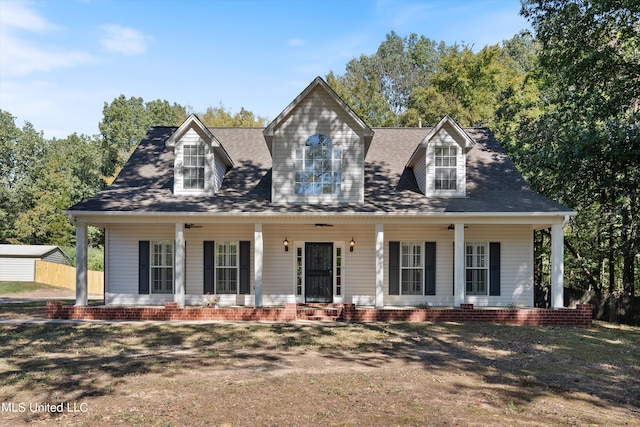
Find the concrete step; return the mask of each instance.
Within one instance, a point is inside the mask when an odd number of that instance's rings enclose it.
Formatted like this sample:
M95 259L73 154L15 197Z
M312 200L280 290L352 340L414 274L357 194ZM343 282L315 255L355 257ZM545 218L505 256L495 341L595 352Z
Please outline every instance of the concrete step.
M326 307L328 308L312 307L307 307L303 306L297 308L297 318L301 320L328 321L336 321L341 315L342 308Z

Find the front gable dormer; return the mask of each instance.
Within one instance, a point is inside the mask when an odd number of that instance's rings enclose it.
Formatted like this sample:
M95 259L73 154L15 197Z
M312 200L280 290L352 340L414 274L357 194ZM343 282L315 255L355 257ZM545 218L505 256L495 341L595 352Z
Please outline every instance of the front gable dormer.
M225 173L233 166L233 162L222 145L196 115L192 114L185 121L171 136L166 142L165 146L174 151L174 194L178 195L201 196L209 196L214 194L221 188Z
M407 164L407 166L412 167L420 190L428 197L466 197L466 155L475 143L454 120L447 115L423 139Z
M272 203L296 203L305 204L364 203L364 159L371 143L374 133L319 76L272 122L264 129L264 136L272 158Z

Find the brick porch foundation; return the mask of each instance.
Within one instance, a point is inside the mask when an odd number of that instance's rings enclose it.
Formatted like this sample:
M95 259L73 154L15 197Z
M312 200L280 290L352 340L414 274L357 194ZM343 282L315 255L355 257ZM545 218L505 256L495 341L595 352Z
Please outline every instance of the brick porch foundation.
M399 309L357 308L355 304L339 304L332 307L333 318L322 319L319 314L314 320L334 320L346 322L378 322L383 321L426 322L485 322L530 325L548 325L587 326L591 324L593 308L591 304L580 304L574 309L546 309L474 308L473 304L464 304L458 309ZM306 318L310 318L298 314L299 305L287 303L284 308L280 307L257 308L249 307L210 308L200 307L190 307L180 308L176 302L168 302L162 307L126 307L94 306L78 307L71 305L64 305L59 301L48 301L46 307L46 319L137 321L205 321L209 320L228 321L265 321L286 322Z

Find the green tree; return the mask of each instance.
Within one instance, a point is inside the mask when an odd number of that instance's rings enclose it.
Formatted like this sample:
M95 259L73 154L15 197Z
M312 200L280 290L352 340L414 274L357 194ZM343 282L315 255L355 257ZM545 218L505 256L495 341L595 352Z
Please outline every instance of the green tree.
M354 69L363 66L361 64L367 60L361 57L361 61L352 60L347 66L347 72L345 75L336 77L332 71L326 77L327 84L352 108L357 115L361 118L370 126L393 126L396 122L396 116L392 111L386 99L380 89L380 85L377 78L374 73L366 74L364 72L355 72Z
M22 243L68 245L74 240L74 230L66 217L62 214L62 210L98 192L105 185L99 170L102 162L100 139L74 134L64 139L53 139L47 142L47 146L41 161L41 167L36 175L31 178L31 198L27 209L23 209L16 215L13 240Z
M0 220L0 241L8 241L15 238L15 222L18 217L19 213L31 209L33 205L32 201L35 193L34 184L41 174L46 151L46 142L40 132L36 131L32 124L27 121L21 129L15 125L15 119L10 113L0 110Z
M499 107L502 93L513 87L517 70L508 67L501 54L501 49L499 45L487 46L475 54L470 47L454 45L441 54L432 77L430 86L416 86L411 93L408 103L408 109L403 115L401 122L408 125L415 122L417 117L423 118L428 125L435 125L446 113L463 126L492 126L496 111Z
M429 86L441 54L447 48L443 42L438 43L432 40L414 33L404 38L392 31L380 45L375 53L369 56L364 55L353 59L347 64L345 75L337 76L331 71L327 76L327 82L346 103L371 126L391 126L399 124L398 118L407 109L411 95L415 88Z
M103 110L103 118L99 125L102 138L103 163L101 168L102 174L106 177L112 177L120 170L135 148L145 135L150 126L178 126L186 117L186 109L178 104L171 104L167 101L157 100L145 103L143 99L134 97L127 99L123 94L109 104L105 102Z
M638 115L640 104L640 4L634 1L622 0L528 0L523 2L522 13L532 24L541 47L540 56L544 110L537 119L523 124L520 135L526 149L522 154L524 169L535 187L584 213L578 216L574 234L568 236L574 247L579 247L589 261L585 267L595 278L600 276L595 269L603 267L605 257L609 264L609 284L612 288L618 258L622 261L621 284L626 294L633 295L635 290L635 263L638 256L638 213L640 209L638 198L640 171L640 123Z
M221 104L217 107L208 107L204 113L198 115L205 126L218 127L262 127L267 125L267 118L261 116L257 116L253 113L243 108L236 114L232 114L230 110L223 108L225 107Z

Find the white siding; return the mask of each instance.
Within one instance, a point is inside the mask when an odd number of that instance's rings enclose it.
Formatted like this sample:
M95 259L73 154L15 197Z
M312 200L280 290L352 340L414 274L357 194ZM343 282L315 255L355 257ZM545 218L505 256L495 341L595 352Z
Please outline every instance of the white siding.
M0 281L26 281L30 282L35 280L35 262L36 258L1 257L0 258Z
M222 181L218 175L220 172L213 169L219 165L214 158L214 153L211 145L204 140L197 131L192 128L187 130L180 140L176 142L174 150L174 193L182 195L191 195L212 194L219 189ZM184 145L203 145L205 156L205 186L204 190L192 190L183 188L183 149ZM223 176L226 168L221 164Z
M414 174L419 188L423 194L427 194L427 169L426 156L423 154L418 157L418 158L413 169ZM427 150L423 150L422 149L423 153Z
M384 262L385 274L384 281L385 305L411 305L427 301L431 306L450 306L454 305L453 294L453 232L444 225L427 227L411 226L385 226L385 258ZM533 305L533 233L529 226L495 226L469 225L465 232L465 242L501 242L501 296L465 296L465 303L472 303L478 306L506 306L512 304L529 307ZM388 295L388 241L436 241L436 296L406 296Z
M466 158L464 141L456 140L448 129L452 131L449 125L445 125L428 143L426 151L426 189L425 194L428 196L454 196L461 197L466 195ZM454 144L457 148L457 179L458 191L449 191L435 190L435 147L449 146ZM454 131L453 135L457 135Z
M373 306L375 298L375 258L374 225L336 225L332 227L315 227L311 221L304 225L285 225L263 224L264 249L263 292L263 305L278 305L296 301L296 245L304 246L304 242L328 242L344 245L342 302ZM384 291L385 305L415 305L426 301L433 306L453 306L453 231L447 229L448 224L435 225L384 225ZM533 306L533 234L530 227L513 225L489 226L470 224L465 230L465 242L501 242L501 295L497 297L489 296L467 296L464 301L479 306L505 306L511 304L522 306ZM173 295L138 295L138 241L143 240L175 240L175 224L151 224L147 225L125 225L111 226L107 234L107 304L159 304L173 300ZM436 241L436 296L397 296L388 294L388 279L389 241ZM186 304L196 304L201 300L203 291L203 240L251 241L251 296L223 296L222 304L252 304L254 291L253 224L208 224L199 228L185 229L186 253ZM284 252L283 241L285 237L289 242L290 251ZM355 242L354 252L349 252L349 241L353 238Z
M173 301L173 295L138 295L138 242L142 240L175 240L175 224L155 224L153 225L123 225L111 226L107 234L108 254L106 295L108 304L161 304L167 301ZM202 299L203 291L203 241L208 240L218 241L227 240L232 241L253 240L253 225L239 225L221 224L219 225L206 225L201 228L185 229L186 261L185 271L186 275L185 287L186 299L187 304L197 304ZM229 296L223 296L222 304L235 304L235 297ZM253 265L253 241L251 247L251 265ZM251 276L251 288L253 294L253 270Z
M214 156L214 161L213 182L213 186L212 191L215 193L221 188L226 170L227 166L222 162L218 156Z
M501 296L466 296L466 302L481 306L506 306L511 304L529 307L533 306L533 232L529 226L498 226L481 228L470 225L469 229L465 230L465 242L501 242Z
M274 134L272 149L273 163L273 177L272 198L274 203L316 203L321 202L364 203L364 138L355 131L359 127L325 91L316 88L293 112L281 125ZM340 195L295 195L294 178L294 157L296 148L304 146L308 138L317 133L325 134L330 137L334 147L342 149L342 186Z
M251 272L250 279L251 277L250 288L252 294L254 288L253 265L253 224L236 225L234 224L209 224L199 228L185 229L185 239L187 247L186 264L186 294L200 296L203 294L204 282L203 273L204 275L204 241L251 241L250 258ZM224 296L224 298L230 299L231 297Z
M108 281L105 285L105 304L162 304L167 301L173 301L173 295L138 295L138 268L139 262L138 257L139 246L138 242L142 240L175 240L175 224L155 224L145 225L137 224L135 225L114 225L109 227L109 231L107 235L108 257L106 264Z
M330 242L336 244L340 243L344 245L343 260L343 274L342 297L344 302L366 301L367 304L371 303L374 294L375 272L373 226L339 226L318 228L310 224L298 226L270 225L263 225L265 249L263 281L264 285L265 305L271 299L286 299L291 302L295 302L296 268L296 245L304 246L304 242ZM282 242L286 237L289 242L290 251L285 252ZM354 252L349 252L349 241L353 238L356 243Z

